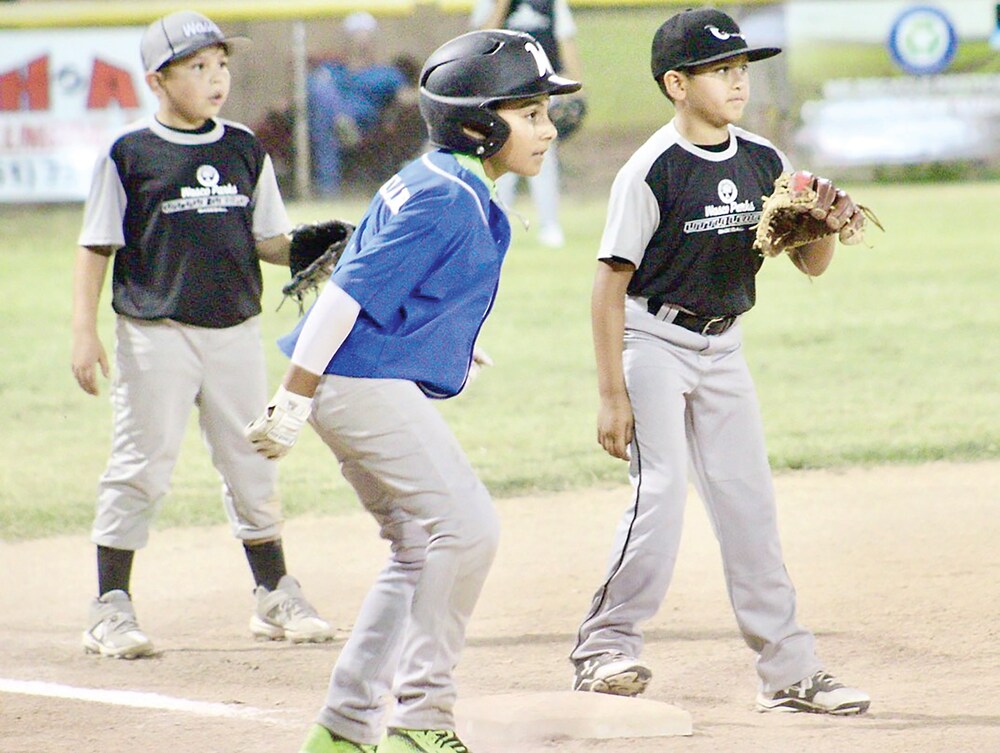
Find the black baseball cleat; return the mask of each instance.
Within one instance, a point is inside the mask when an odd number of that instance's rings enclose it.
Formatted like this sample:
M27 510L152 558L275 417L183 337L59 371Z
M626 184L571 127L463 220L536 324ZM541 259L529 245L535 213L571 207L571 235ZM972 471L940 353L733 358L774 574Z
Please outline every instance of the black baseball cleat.
M822 670L780 691L771 694L759 693L756 700L757 711L825 713L835 715L854 715L864 713L870 706L870 696L862 690L845 686L829 673Z

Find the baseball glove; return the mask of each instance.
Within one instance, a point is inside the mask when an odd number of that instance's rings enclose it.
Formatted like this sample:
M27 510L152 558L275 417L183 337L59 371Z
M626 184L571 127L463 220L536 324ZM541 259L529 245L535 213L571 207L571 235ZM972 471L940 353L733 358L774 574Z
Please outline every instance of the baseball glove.
M775 256L836 233L841 243L849 246L864 242L866 223L870 221L880 229L884 229L874 213L867 207L855 204L845 192L835 188L831 182L804 171L793 173L782 173L775 181L773 194L763 197L761 217L756 229L754 248L766 257ZM841 216L843 224L836 227L828 222L828 216Z
M289 254L289 263L291 279L282 289L284 297L282 303L288 298L294 298L297 302L301 313L303 309L304 297L307 292L314 291L328 278L347 245L354 230L354 225L338 220L329 221L298 226L292 232Z
M552 98L549 108L549 118L556 127L560 141L565 141L575 133L581 126L587 111L586 100L580 96L557 96Z

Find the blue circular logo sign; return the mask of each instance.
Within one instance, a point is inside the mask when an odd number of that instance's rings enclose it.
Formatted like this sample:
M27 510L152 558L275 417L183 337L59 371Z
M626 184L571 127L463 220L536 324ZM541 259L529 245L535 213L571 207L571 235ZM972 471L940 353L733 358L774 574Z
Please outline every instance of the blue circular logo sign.
M945 70L954 58L957 48L957 36L951 21L943 11L929 6L910 7L898 16L891 29L888 41L889 51L895 63L906 72L915 75L927 75L939 73Z

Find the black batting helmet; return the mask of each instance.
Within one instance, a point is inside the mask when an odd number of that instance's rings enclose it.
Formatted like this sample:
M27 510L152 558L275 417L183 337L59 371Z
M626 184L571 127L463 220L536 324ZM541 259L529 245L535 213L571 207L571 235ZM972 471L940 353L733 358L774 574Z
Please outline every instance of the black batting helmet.
M420 111L427 124L431 141L437 146L486 158L498 152L508 137L511 129L493 110L499 102L532 97L543 94L564 94L580 90L581 83L556 75L542 47L529 33L491 29L466 33L447 42L429 56L420 74ZM465 126L484 135L475 139L464 131Z

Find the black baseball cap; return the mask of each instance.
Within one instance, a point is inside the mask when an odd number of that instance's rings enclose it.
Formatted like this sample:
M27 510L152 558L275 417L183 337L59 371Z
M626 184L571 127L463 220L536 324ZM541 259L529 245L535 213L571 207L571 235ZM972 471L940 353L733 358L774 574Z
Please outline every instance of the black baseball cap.
M149 25L143 35L140 46L142 61L147 72L156 71L176 59L190 55L206 47L216 44L224 44L228 47L251 41L244 37L226 36L215 23L202 14L192 11L180 11L162 17Z
M782 49L774 47L749 47L736 22L728 14L713 8L700 9L689 9L675 15L662 24L655 34L652 43L651 68L654 79L659 80L668 70L683 70L745 53L752 62L778 55Z

